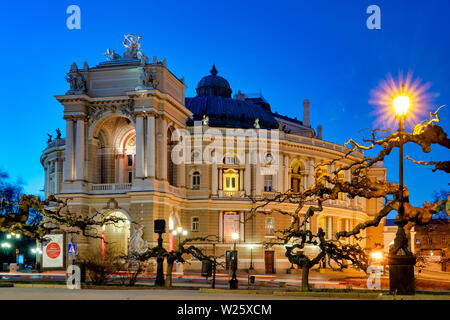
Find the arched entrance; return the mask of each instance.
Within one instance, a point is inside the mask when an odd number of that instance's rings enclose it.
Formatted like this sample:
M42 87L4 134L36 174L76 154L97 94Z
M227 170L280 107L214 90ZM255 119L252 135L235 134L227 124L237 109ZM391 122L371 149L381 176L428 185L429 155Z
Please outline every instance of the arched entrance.
M113 210L105 217L108 218L115 217L123 220L122 221L112 222L103 225L102 240L102 254L104 258L110 256L122 256L128 254L128 247L130 236L130 222L127 216L122 212L118 210Z

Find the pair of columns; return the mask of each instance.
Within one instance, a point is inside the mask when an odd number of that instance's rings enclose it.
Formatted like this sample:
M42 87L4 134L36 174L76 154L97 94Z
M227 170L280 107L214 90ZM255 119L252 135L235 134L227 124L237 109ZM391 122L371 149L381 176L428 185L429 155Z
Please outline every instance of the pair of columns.
M155 115L150 115L144 118L141 114L136 117L136 161L135 168L136 172L135 174L137 179L146 177L155 178L156 176L156 124ZM162 128L161 133L161 141L157 144L162 148L158 158L161 160L161 169L158 176L162 179L167 179L167 134L164 118L161 122Z
M55 194L58 193L59 184L58 177L59 165L59 161L57 160L52 160L54 161L50 161L46 162L45 169L45 193L46 197L51 194ZM55 165L54 176L54 190L50 190L50 170L53 164Z
M75 119L66 119L66 137L65 160L64 171L63 173L64 177L64 181L85 180L85 152L86 148L85 137L85 122L84 118L79 118Z

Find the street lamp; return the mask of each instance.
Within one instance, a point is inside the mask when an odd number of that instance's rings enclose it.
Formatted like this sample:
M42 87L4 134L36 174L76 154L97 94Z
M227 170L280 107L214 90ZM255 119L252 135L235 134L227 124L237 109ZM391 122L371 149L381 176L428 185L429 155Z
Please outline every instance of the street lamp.
M403 179L403 147L404 121L409 110L410 106L410 97L404 90L404 85L402 84L400 93L393 98L393 105L396 117L399 121L398 137L399 141L399 190L398 199L399 203L398 212L398 217L395 222L398 227L394 243L395 250L389 251L389 265L390 291L399 294L414 294L414 267L416 260L408 248L408 241L404 229L407 222L404 217Z
M1 247L7 249L11 248L11 244L7 242L5 242L1 244Z
M232 269L233 267L233 272L231 280L229 282L230 289L237 289L238 287L238 280L236 275L237 267L237 259L236 242L239 238L239 234L235 232L235 233L232 234L232 238L234 241L233 260Z
M180 248L181 240L181 236L182 236L186 237L188 233L186 229L185 231L180 225L178 228L177 226L177 229L172 231L173 236L179 235L178 236L179 242L179 246Z
M255 245L253 244L249 244L249 246L251 253L250 265L248 270L251 271L255 270L254 269L252 262L252 252Z

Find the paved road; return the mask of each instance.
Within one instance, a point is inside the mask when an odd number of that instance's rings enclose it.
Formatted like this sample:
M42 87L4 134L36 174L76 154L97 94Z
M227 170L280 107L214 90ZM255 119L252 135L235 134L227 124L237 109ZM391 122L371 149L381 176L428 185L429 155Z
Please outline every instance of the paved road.
M54 289L52 288L0 288L0 300L194 300L198 299L211 300L336 300L336 299L317 297L294 297L278 296L258 294L243 294L221 293L201 293L196 290L130 290L72 290L61 288Z

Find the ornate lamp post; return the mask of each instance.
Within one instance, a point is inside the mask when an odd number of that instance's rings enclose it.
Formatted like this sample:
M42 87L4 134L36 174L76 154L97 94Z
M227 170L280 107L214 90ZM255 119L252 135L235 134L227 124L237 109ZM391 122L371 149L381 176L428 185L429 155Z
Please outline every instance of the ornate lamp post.
M396 117L399 121L399 196L399 201L398 216L395 223L398 227L392 250L390 250L388 259L390 284L390 291L398 294L413 295L415 291L414 280L414 267L416 259L409 249L408 242L404 229L407 221L404 217L403 177L403 143L404 123L410 104L410 97L404 91L404 87L402 83L401 92L394 98L393 103Z
M251 244L249 245L250 249L251 257L250 261L250 265L248 270L251 271L255 270L254 269L252 262L252 252L255 245L253 244Z
M232 265L233 271L232 277L230 281L229 282L230 289L237 289L238 287L238 280L236 275L237 267L237 259L236 242L239 238L239 234L237 233L233 233L232 235L232 239L234 240L233 261Z
M155 286L164 286L164 276L163 265L164 259L165 258L160 255L158 255L157 260L157 272L155 282ZM163 219L159 219L154 221L154 232L158 234L159 235L158 240L158 248L163 248L163 244L162 233L165 233L165 220Z

